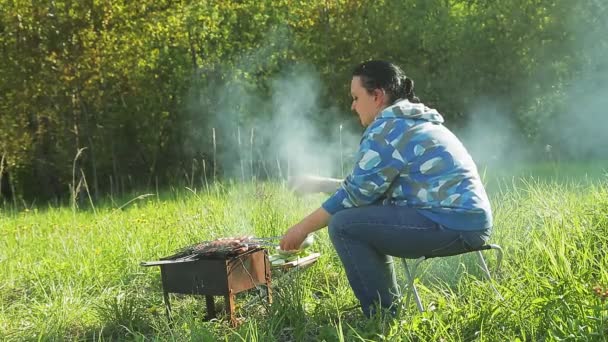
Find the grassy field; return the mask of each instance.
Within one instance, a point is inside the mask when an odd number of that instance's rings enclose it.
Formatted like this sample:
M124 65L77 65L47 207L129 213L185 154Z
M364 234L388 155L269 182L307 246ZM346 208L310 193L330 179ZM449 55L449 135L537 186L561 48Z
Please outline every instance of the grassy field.
M204 322L204 299L173 296L173 325L169 326L163 309L159 268L142 268L138 263L167 255L180 247L199 241L234 235L276 236L320 204L324 197L320 195L297 197L278 184L217 185L206 191L176 191L135 200L122 209L115 209L132 198L86 210L73 210L69 207L20 210L2 209L0 215L0 340L67 340L324 341L382 340L395 341L537 341L542 340L605 341L608 334L608 301L603 301L592 289L597 286L608 288L608 178L605 168L591 170L593 177L561 177L549 166L544 177L518 176L492 178L490 190L495 213L495 228L492 242L502 244L506 258L496 280L505 301L498 300L476 266L474 255L457 256L423 263L419 285L421 296L433 309L420 315L412 303L393 321L365 320L359 311L340 264L325 231L318 234L312 249L323 254L317 264L307 270L282 277L275 273L274 303L270 306L259 300L255 291L238 295L239 314L246 320L235 329L224 322ZM494 255L487 253L491 271L495 265Z

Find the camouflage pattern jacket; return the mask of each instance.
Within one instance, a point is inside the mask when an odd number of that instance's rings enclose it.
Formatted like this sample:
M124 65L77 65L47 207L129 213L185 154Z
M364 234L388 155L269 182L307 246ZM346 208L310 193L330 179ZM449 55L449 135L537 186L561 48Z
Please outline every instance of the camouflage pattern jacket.
M415 208L423 215L449 229L460 230L480 230L492 227L492 215L489 200L482 184L475 164L470 155L458 138L443 125L443 117L434 109L404 100L400 100L384 109L366 129L361 140L355 167L342 183L339 189L321 206L332 215L343 209L375 204L405 206Z

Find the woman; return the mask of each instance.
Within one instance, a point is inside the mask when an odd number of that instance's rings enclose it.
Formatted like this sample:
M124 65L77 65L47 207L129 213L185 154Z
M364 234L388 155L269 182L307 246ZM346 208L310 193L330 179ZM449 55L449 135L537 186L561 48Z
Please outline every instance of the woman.
M327 226L331 240L344 266L350 284L366 316L374 315L377 304L394 312L393 304L398 293L393 265L392 256L411 258L457 254L481 246L489 237L492 225L492 218L490 204L473 160L460 141L443 124L443 118L437 111L422 105L414 94L414 82L406 76L398 66L384 61L369 61L355 67L351 80L352 109L357 113L362 124L366 129L362 137L355 166L336 192L316 210L286 232L279 244L284 251L297 249L308 234Z

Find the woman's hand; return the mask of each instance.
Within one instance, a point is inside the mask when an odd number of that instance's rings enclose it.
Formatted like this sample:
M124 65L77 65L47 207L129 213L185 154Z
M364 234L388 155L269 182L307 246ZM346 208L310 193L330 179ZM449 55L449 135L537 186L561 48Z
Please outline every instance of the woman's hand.
M280 248L285 251L298 250L306 238L308 234L303 228L300 224L296 224L289 229L287 231L280 241Z
M287 231L280 241L280 248L285 251L299 250L301 245L309 234L327 226L330 218L330 214L326 210L321 207L310 214L301 221L290 228Z

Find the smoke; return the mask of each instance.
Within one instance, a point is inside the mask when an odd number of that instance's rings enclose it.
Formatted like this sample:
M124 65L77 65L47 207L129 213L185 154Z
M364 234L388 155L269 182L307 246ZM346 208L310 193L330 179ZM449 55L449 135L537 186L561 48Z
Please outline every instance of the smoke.
M503 169L523 160L530 154L532 148L511 118L511 112L499 101L488 98L478 100L471 108L468 124L462 129L456 132L471 155L479 167L490 167L494 169Z
M529 164L564 162L575 160L597 161L607 159L608 136L605 132L608 125L608 47L608 14L605 3L595 2L578 2L569 14L566 34L572 38L561 42L559 53L554 50L540 51L537 55L552 59L543 61L531 73L522 89L541 89L522 94L530 96L528 107L512 108L503 99L487 98L479 101L469 108L470 120L464 129L457 132L477 163L507 172L518 173L521 162ZM540 45L538 49L555 49L556 44L549 48Z
M218 167L216 179L243 181L270 179L286 180L291 176L303 174L331 177L343 177L350 167L347 162L357 149L360 133L350 129L350 122L344 120L345 112L332 106L333 98L326 98L320 74L310 65L287 63L279 67L269 64L270 56L280 54L287 38L275 32L269 36L271 40L262 49L245 53L242 58L232 65L226 65L219 68L227 70L217 82L208 86L195 102L199 107L200 112L208 111L212 116L205 118L206 127L189 127L190 130L202 130L207 132L197 135L210 137L204 142L214 146L215 162ZM250 188L245 187L228 194L232 221L228 223L233 230L243 234L253 234L252 221L248 216L251 211L251 204L242 201L242 192ZM256 74L260 71L267 71L275 69L275 75L262 84Z
M215 130L216 161L220 168L218 177L246 180L258 178L273 178L286 179L291 176L305 174L329 177L341 177L350 170L349 160L356 150L360 136L348 121L346 111L333 107L334 99L326 97L320 74L311 65L289 63L279 66L270 63L270 56L281 55L287 47L288 32L274 28L268 36L269 42L258 50L246 52L235 64L224 67L231 72L224 74L223 80L214 86L212 116L207 119L209 130ZM255 76L258 71L276 69L275 76L262 85ZM357 118L351 115L353 122Z
M608 146L608 135L605 130L608 125L608 62L608 39L606 35L608 28L608 12L605 4L596 1L591 3L581 4L591 14L577 17L571 24L575 37L571 48L578 58L580 70L573 79L566 83L561 93L562 109L544 128L543 135L557 147L561 157L571 159L601 159L606 160L606 150Z
M273 134L269 138L281 159L289 164L289 175L308 174L331 177L343 177L342 163L344 154L349 154L357 146L353 146L354 133L344 130L339 121L341 114L336 108L323 108L319 107L322 86L319 75L309 67L297 66L274 81L272 87L273 119Z

